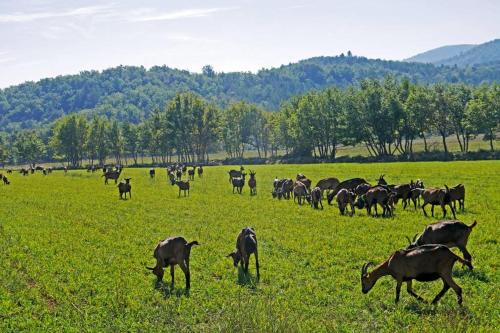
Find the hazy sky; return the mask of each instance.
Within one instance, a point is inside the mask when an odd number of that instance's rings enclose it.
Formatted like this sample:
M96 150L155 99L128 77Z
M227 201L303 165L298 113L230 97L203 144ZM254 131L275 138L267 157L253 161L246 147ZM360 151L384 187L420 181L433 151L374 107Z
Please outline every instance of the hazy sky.
M205 64L212 64L216 71L255 71L264 67L278 66L313 56L336 55L350 50L355 54L372 58L401 59L432 48L451 44L483 42L500 37L500 0L392 0L386 1L364 0L289 0L221 1L161 0L156 1L40 0L0 0L0 88L21 82L91 69L102 69L122 64L150 66L161 65L197 71Z

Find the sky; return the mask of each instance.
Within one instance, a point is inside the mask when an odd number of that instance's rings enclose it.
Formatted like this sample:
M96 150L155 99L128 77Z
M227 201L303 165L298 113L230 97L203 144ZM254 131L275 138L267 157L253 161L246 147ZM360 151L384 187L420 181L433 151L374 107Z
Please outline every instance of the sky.
M120 65L141 65L147 68L158 64L198 72L204 65L211 64L217 72L242 71L257 71L262 68L274 67L314 56L333 56L351 50L353 54L373 58L400 60L436 47L454 44L477 44L500 37L500 0L379 0L254 0L219 0L215 1L169 0L122 0L118 1L48 0L0 0L0 88L32 80L67 74L76 74L83 70L99 70Z

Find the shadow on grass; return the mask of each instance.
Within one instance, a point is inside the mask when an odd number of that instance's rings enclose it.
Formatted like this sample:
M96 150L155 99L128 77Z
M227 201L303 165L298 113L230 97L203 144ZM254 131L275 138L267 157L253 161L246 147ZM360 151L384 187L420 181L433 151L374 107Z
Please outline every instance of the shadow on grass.
M160 282L155 280L153 283L154 289L155 289L163 294L164 298L169 298L173 296L179 298L183 296L189 297L190 293L189 289L181 288L172 288L170 284L171 283L166 283L162 281Z
M250 273L245 273L243 269L240 267L238 267L238 283L239 285L248 287L252 289L256 289L258 282L259 282L257 278L255 277Z
M469 309L465 306L461 306L457 304L453 308L443 307L440 308L439 302L436 304L432 304L429 302L412 302L404 307L405 310L420 315L434 315L438 313L438 312L449 311L465 315L469 314Z
M464 268L460 270L458 270L453 272L453 277L459 277L457 278L466 277L471 278L479 281L487 283L491 281L490 280L488 276L483 272L476 269L472 270L472 271L468 269Z

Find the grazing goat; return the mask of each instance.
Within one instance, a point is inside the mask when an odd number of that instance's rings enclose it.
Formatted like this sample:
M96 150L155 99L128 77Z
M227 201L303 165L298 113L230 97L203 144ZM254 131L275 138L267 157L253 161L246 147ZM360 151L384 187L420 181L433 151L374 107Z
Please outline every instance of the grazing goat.
M398 201L401 198L403 206L403 209L407 209L406 208L411 197L411 191L413 186L411 183L407 184L396 185L391 188L390 186L391 191L395 192L394 200L396 205Z
M451 220L445 220L426 226L422 234L417 238L418 233L414 237L412 242L408 237L409 245L407 249L414 248L418 246L430 244L439 244L444 245L450 248L456 247L463 253L464 259L470 262L473 260L466 248L469 236L473 229L477 224L476 220L469 226L462 222Z
M258 281L260 278L259 266L258 255L258 246L256 234L254 230L250 227L246 227L241 231L237 237L236 246L236 251L233 252L227 255L227 257L232 257L233 261L234 267L237 267L239 262L245 273L248 273L249 259L251 254L253 253L255 257L257 277Z
M4 175L1 177L4 184L5 185L10 185L10 180L9 182L8 178Z
M431 204L432 217L434 217L434 205L440 205L442 209L443 213L443 218L447 217L446 216L446 210L445 205L449 206L452 212L454 218L456 219L455 211L452 205L449 188L445 184L445 189L437 189L435 188L425 189L421 195L424 201L422 208L425 216L428 216L425 210L425 206L428 204Z
M193 166L192 169L188 170L188 176L189 180L194 180L195 173L196 169L196 166Z
M299 181L306 186L306 188L310 191L312 183L313 182L302 174L297 174L296 179L296 181Z
M111 179L112 179L116 182L114 183L117 184L117 181L122 171L122 169L118 169L117 171L107 171L100 177L105 177L105 181L104 183L105 185L108 184L108 180Z
M200 165L198 168L197 172L200 179L201 177L202 179L203 173L203 167Z
M353 216L355 212L355 202L356 194L353 192L346 189L341 189L337 194L337 202L340 213L343 215L345 214L347 206L350 205L351 211L349 216Z
M189 195L190 185L189 180L187 181L176 180L174 184L178 186L179 190L179 192L178 196L179 198L182 190L184 194L184 198L186 195L186 190L187 192L188 197Z
M456 210L456 201L458 201L459 205L459 209L463 212L465 208L464 201L465 203L465 187L463 184L459 184L454 187L450 187L450 200L452 201L454 209Z
M233 187L233 195L236 188L238 194L242 194L242 190L245 184L245 178L246 174L244 173L242 173L240 177L235 177L231 179L231 180Z
M250 195L255 195L257 194L256 185L256 177L255 179L256 172L250 170L250 178L248 182L248 185L250 189Z
M10 174L12 174L12 169L7 169L7 173Z
M283 183L281 185L281 191L280 191L283 198L287 199L287 200L291 198L291 195L293 191L294 185L294 181L291 179L284 179Z
M124 199L123 196L124 195L126 200L127 193L129 193L129 197L131 200L131 186L130 182L131 178L125 178L123 182L122 180L118 185L120 199Z
M366 194L366 193L371 187L371 185L367 183L362 183L355 187L354 192L357 196L360 196Z
M393 199L394 195L390 191L385 188L381 186L376 186L367 191L364 197L365 197L366 203L367 213L371 216L371 207L374 206L375 208L375 216L378 216L377 204L379 204L383 207L383 211L382 216L392 216L393 204Z
M321 189L322 195L326 189L327 190L330 191L335 189L338 185L341 182L337 179L338 178L333 177L322 179L316 184L316 187L318 187Z
M328 192L327 199L329 206L333 200L333 199L341 189L346 189L352 191L359 185L368 182L364 179L360 178L353 178L340 182L339 184L334 190L329 193Z
M378 181L377 179L377 184L380 185L388 185L388 184L384 178L385 176L385 174L381 175L380 174Z
M68 167L66 166L62 169L64 170L64 174L67 174L68 170Z
M311 205L314 209L318 209L320 205L322 210L323 209L322 200L322 191L320 187L316 187L312 189L311 194Z
M240 170L236 170L232 169L233 170L228 171L229 177L229 182L231 183L233 178L237 178L242 176L244 170L243 166L240 166Z
M159 242L155 249L153 256L156 260L156 267L146 267L147 269L152 270L157 277L158 282L162 281L165 267L170 266L171 278L171 288L174 288L174 266L178 264L184 273L186 282L186 289L190 289L190 273L189 262L191 249L193 245L200 245L197 241L188 242L182 237L173 237Z
M416 210L417 204L417 200L420 207L420 198L425 189L421 188L415 188L410 191L410 198L412 201L414 205L414 209Z
M361 276L362 292L365 294L369 292L375 284L379 278L388 275L392 276L397 282L396 289L396 303L399 302L400 294L400 290L403 282L407 282L407 290L409 294L421 301L424 300L412 290L412 280L415 280L424 282L433 281L441 278L444 284L443 288L431 303L435 304L443 296L450 287L455 291L458 297L458 304L462 305L462 290L454 281L452 277L452 271L454 263L458 261L470 267L472 267L469 261L463 259L456 255L447 246L436 244L420 246L412 249L397 251L384 262L375 268L372 272L368 273L367 269L371 263L364 264L361 270Z
M302 205L304 199L308 201L309 204L311 201L309 193L307 188L306 185L299 181L296 181L294 186L293 189L294 201L295 203L297 198L297 200L299 205Z
M149 173L151 179L155 178L155 170L154 168L150 168Z

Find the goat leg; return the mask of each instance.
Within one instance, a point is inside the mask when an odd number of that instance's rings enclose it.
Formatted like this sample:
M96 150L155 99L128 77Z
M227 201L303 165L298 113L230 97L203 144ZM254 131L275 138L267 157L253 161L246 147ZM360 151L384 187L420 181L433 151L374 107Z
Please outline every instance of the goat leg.
M396 292L395 304L396 303L398 303L400 298L400 292L402 284L402 281L397 281Z
M432 304L436 304L443 295L447 292L450 287L447 282L443 279L443 283L444 283L442 290L436 295L432 302Z
M407 283L407 292L411 295L419 300L424 302L424 299L415 293L412 289L412 280L409 280Z
M170 265L171 281L171 289L175 288L174 287L174 265L172 264Z

